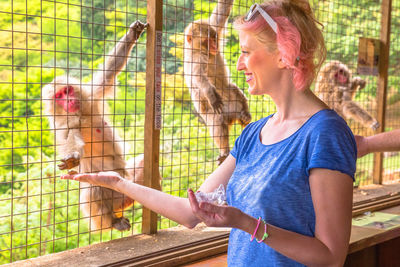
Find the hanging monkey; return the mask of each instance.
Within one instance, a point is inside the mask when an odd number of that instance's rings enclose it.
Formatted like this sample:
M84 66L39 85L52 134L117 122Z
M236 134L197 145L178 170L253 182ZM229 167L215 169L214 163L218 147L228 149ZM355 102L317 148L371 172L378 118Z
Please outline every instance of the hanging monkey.
M115 171L127 179L139 183L143 183L143 154L137 157L127 163L124 158L122 142L106 118L106 108L105 97L113 95L116 77L126 65L128 57L138 38L148 25L136 20L130 27L128 31L119 41L111 52L106 56L104 69L97 72L91 82L83 85L79 80L66 76L57 77L43 88L42 97L45 108L44 112L48 117L55 134L57 147L62 158L59 165L59 170L67 170L78 166L82 173L94 172ZM112 228L122 231L129 230L131 226L129 220L122 216L122 211L133 205L133 200L113 190L96 186L92 186L86 183L80 183L80 204L85 214L90 217L90 229L94 230Z
M366 86L366 81L359 77L353 77L350 71L346 65L338 61L331 61L322 67L318 75L315 90L316 94L331 108L335 110L339 115L346 119L353 119L365 126L375 130L379 127L379 122L366 111L353 101L353 99L357 91L362 89Z
M217 6L213 11L209 19L198 20L191 23L185 28L184 59L184 72L185 80L190 92L192 101L196 111L205 123L220 152L218 159L220 165L229 154L229 127L237 120L242 126L246 126L251 120L247 99L241 90L235 84L230 81L229 72L222 55L223 37L224 30L233 4L233 0L218 0Z

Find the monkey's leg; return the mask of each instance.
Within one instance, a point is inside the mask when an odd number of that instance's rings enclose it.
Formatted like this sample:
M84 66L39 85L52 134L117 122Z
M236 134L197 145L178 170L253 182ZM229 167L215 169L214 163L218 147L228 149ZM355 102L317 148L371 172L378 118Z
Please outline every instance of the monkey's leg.
M125 178L138 184L143 185L144 181L144 156L143 154L131 159L126 163L126 167L125 170L126 174Z
M97 230L110 228L114 228L120 231L129 230L131 226L127 218L120 216L120 212L124 208L133 204L133 200L125 197L121 194L110 189L90 185L86 183L81 183L81 204L85 215L90 217L90 226L91 230Z
M239 120L241 124L243 127L250 123L251 119L251 115L249 111L248 101L246 97L243 93L237 86L236 84L231 83L229 86L229 94L230 98L228 101L228 105L230 105L228 113L232 112L234 116L234 119ZM229 117L231 117L231 114L229 114Z
M63 159L61 159L61 163L58 166L60 170L69 169L79 166L80 162L80 159L83 152L84 143L83 138L79 130L77 129L69 129L68 132L68 136L65 143L61 148L61 150L63 155Z
M355 103L351 101L347 101L343 103L343 113L346 118L351 118L359 122L364 125L364 126L369 127L375 130L379 127L379 124L377 120L373 118L364 110L358 105Z
M190 89L193 101L193 95L196 101L200 101L207 100L209 107L212 111L212 113L222 113L223 106L222 97L218 94L214 83L209 79L208 74L208 58L203 55L193 55L193 60L188 67L191 71L190 79L192 85ZM199 113L204 113L203 111Z
M219 165L224 161L229 154L230 149L229 148L229 126L226 118L221 114L203 114L203 117L205 120L211 136L219 149L220 153L219 157L217 159Z

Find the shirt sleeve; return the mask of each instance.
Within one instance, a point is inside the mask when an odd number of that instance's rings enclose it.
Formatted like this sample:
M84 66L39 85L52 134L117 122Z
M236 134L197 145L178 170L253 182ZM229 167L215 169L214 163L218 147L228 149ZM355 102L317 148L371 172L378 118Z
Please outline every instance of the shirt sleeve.
M241 150L242 150L243 144L246 138L249 134L249 133L255 124L255 122L251 122L251 123L247 125L239 136L235 141L233 148L230 152L230 153L236 160L238 162Z
M237 139L235 141L234 145L231 151L230 152L230 153L237 161L238 157L238 154L240 154L240 150L243 137L244 129Z
M312 132L310 143L308 157L308 164L306 171L308 176L311 169L318 168L328 169L342 172L349 175L354 180L354 176L356 169L357 149L353 133L347 125L344 120L331 119L323 122Z

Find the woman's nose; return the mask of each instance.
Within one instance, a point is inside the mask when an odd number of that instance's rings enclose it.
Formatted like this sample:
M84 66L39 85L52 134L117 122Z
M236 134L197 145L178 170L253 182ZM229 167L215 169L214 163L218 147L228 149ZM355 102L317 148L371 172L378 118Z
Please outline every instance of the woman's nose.
M245 69L245 65L243 61L242 56L239 56L237 63L237 67L236 65L238 71L241 71Z

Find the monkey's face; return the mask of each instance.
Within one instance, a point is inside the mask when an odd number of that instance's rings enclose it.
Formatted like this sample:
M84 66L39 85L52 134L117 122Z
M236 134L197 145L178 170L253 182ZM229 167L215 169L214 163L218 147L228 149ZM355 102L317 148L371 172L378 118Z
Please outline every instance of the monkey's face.
M321 73L320 78L324 79L328 78L331 83L336 86L342 86L346 87L350 85L349 84L351 78L351 74L349 70L346 65L343 64L339 61L335 60L335 61L330 62L323 67L323 69L321 69Z
M54 96L57 105L63 109L66 113L76 112L80 110L80 102L79 97L78 90L76 90L74 86L69 85L65 85L63 86L56 86L57 90Z
M335 69L335 70L332 74L334 80L336 84L338 84L342 86L346 86L348 84L349 80L349 73L344 67L340 66L339 67Z
M217 33L215 29L204 22L199 23L193 23L189 25L185 32L186 36L186 40L187 42L193 50L200 50L201 53L206 54L216 55L218 51L218 44Z

